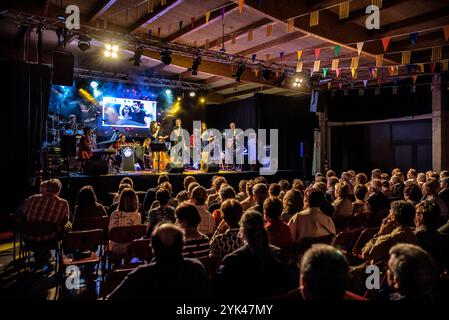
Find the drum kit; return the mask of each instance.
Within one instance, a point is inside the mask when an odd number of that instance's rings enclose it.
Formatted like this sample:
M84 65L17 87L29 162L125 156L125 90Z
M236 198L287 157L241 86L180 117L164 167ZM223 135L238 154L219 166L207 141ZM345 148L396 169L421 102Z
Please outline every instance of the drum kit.
M83 134L83 129L86 127L92 127L95 125L96 117L89 118L85 119L71 128L67 128L67 124L69 121L67 118L60 114L49 114L48 118L46 130L46 141L48 146L55 146L60 145L61 141L61 136L65 135L70 136L75 136L78 140ZM93 134L92 139L96 140L95 139L95 134ZM95 128L92 129L95 131Z

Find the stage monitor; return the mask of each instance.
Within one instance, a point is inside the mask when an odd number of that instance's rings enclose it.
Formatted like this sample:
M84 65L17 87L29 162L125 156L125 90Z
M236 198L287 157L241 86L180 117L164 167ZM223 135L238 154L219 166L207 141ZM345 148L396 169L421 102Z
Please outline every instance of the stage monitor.
M149 128L151 121L156 121L156 101L143 100L109 97L104 97L102 104L102 116L101 125L111 127L134 128Z

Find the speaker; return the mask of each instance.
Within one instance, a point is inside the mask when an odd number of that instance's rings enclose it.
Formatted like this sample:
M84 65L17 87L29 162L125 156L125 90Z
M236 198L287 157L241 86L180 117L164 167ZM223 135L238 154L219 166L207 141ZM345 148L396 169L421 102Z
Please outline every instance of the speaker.
M61 138L61 155L64 157L72 156L76 156L76 136L72 135L62 135Z
M215 163L208 164L204 163L201 166L201 171L208 173L214 173L219 171L219 165Z
M183 163L169 163L166 168L168 173L183 173L184 171L184 167Z
M104 175L108 173L108 162L105 160L101 160L97 159L93 160L92 159L87 161L84 164L83 172L86 174L91 175Z
M53 54L53 65L52 84L56 85L67 86L72 86L73 82L74 68L74 55L68 52L54 51Z

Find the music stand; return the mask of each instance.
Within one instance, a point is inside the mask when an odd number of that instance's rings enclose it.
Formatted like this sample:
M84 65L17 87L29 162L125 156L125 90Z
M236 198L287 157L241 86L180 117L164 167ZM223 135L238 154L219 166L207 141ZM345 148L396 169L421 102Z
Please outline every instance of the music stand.
M148 146L150 147L150 152L157 152L157 167L156 172L160 173L160 158L161 152L167 152L167 148L165 143L152 143Z

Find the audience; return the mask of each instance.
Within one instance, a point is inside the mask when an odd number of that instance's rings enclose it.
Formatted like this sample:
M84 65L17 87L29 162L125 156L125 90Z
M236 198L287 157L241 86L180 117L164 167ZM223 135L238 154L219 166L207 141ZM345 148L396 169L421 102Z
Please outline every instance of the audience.
M246 192L247 198L240 202L242 206L244 211L251 207L255 204L255 202L253 198L253 190L254 184L255 186L254 180L249 180L246 185Z
M218 199L219 195L219 191L221 187L222 184L226 184L227 182L225 178L221 176L218 176L213 179L212 184L213 193L209 194L207 201L207 204L209 207Z
M443 200L439 198L438 194L439 186L438 180L434 178L429 178L424 184L422 188L423 196L422 200L430 201L434 202L438 205L440 212L440 221L446 220L448 217L448 208Z
M355 202L352 203L353 210L352 215L356 215L359 213L366 212L370 211L370 208L368 202L366 201L368 190L367 186L363 184L359 184L357 185L356 185L354 190Z
M372 216L374 220L380 212L389 210L389 204L388 197L382 193L382 184L381 180L377 179L372 179L369 185L369 190L370 194L367 201L371 210L373 214ZM381 221L373 221L372 224L376 224Z
M221 186L221 188L219 192L219 196L217 200L214 205L210 206L208 210L211 212L215 222L219 229L222 221L222 214L220 210L221 204L225 201L229 199L234 199L235 197L235 192L232 186L226 184ZM223 231L225 230L220 230Z
M121 191L125 188L129 188L134 189L134 183L131 177L125 177L123 178L122 178L119 184L119 188L118 192L114 195L113 202L111 203L118 203Z
M349 199L350 193L350 188L348 183L344 182L339 182L336 186L335 193L336 199L332 204L335 209L335 218L343 218L350 217L353 213L353 208L351 200Z
M97 202L97 198L93 187L88 185L81 188L78 193L77 200L74 212L74 217L73 219L74 223L77 219L84 218L89 218L105 216L106 212L104 206Z
M170 193L167 189L161 188L156 192L156 199L160 205L152 209L148 212L148 235L152 235L151 234L156 225L162 222L168 222L175 223L175 208L169 205Z
M404 199L409 202L413 205L415 206L416 205L421 201L422 197L422 192L418 185L414 183L413 183L406 185L404 189Z
M447 205L445 206L449 208L449 177L442 177L440 181L440 190L442 190L438 193L438 197Z
M256 211L262 214L263 214L263 204L265 200L268 196L268 192L267 185L263 183L258 183L254 185L253 189L253 193L254 205L246 210Z
M281 191L279 195L279 198L282 200L288 190L289 190L290 186L289 181L284 179L283 179L279 181L279 185L281 189Z
M111 216L112 213L117 210L117 209L119 202L119 197L121 193L124 189L132 189L131 185L126 183L121 183L119 186L118 192L114 197L114 199L112 205L108 208L107 213L108 216Z
M287 191L283 199L283 211L281 215L282 220L287 223L288 223L295 213L302 211L304 208L303 198L302 194L299 190L295 189L290 189L292 190Z
M246 199L247 196L246 191L246 186L248 181L243 179L244 180L240 180L239 185L238 184L239 191L237 195L236 194L236 199L241 202Z
M142 211L146 213L147 212L149 211L151 206L156 199L156 193L157 191L161 186L164 182L169 182L169 176L166 174L160 174L157 181L157 186L153 188L149 188L146 193L143 203L142 208L143 206Z
M281 189L280 185L277 183L273 183L271 184L270 184L268 192L269 196L270 197L274 197L278 198L280 197Z
M196 180L194 176L189 175L185 177L183 181L183 185L184 189L177 194L175 198L178 202L179 203L189 200L189 196L188 189L190 184L194 182L196 182Z
M172 206L172 207L176 208L178 204L178 201L174 198L172 196L172 186L170 182L165 182L160 185L160 188L164 189L168 191L170 196L168 203L168 205ZM160 205L157 199L157 198L155 199L151 205L150 209L156 208Z
M270 244L282 248L287 247L292 241L290 230L288 226L281 218L283 208L282 201L275 197L271 197L264 200L263 210L266 223L265 224L265 228L268 234Z
M192 190L191 195L191 201L197 208L201 218L201 222L200 222L198 227L198 231L206 235L212 235L216 228L216 224L214 219L212 215L208 210L205 204L207 197L207 192L205 188L201 186L197 186Z

